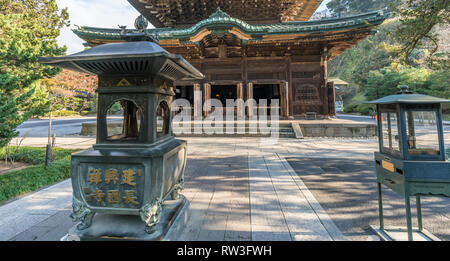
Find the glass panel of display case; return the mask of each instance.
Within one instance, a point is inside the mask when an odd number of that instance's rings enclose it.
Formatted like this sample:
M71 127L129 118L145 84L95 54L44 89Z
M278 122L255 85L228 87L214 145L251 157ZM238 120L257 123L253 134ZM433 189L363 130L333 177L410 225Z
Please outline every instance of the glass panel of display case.
M437 115L435 111L416 111L410 110L406 112L407 133L407 137L408 151L409 155L440 155L438 130L437 121Z
M396 155L400 154L399 143L398 128L397 113L393 112L384 112L382 113L381 114L382 130L383 144L383 150L387 153L391 154Z

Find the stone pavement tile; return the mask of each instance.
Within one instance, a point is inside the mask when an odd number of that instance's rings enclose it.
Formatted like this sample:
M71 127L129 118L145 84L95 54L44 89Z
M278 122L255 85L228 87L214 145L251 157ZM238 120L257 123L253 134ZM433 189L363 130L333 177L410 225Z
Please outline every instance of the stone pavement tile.
M222 180L221 190L216 189L214 192L208 207L208 211L206 215L203 223L202 228L199 234L198 240L205 241L219 241L224 240L228 214L229 216L230 210L228 203L231 193L229 189L223 187Z
M291 240L284 216L277 197L263 156L257 156L251 155L248 157L249 171L250 197L251 220L252 240L266 240L270 241L281 240Z
M219 177L208 208L208 212L204 220L203 224L202 229L199 234L199 240L204 241L219 241L224 240L227 226L227 221L228 217L231 212L231 207L229 203L231 196L231 191L233 188L231 183L232 179L223 175L223 177Z
M185 179L185 187L195 187L196 189L187 190L183 192L191 201L191 213L186 226L179 240L186 241L206 240L210 241L229 240L243 240L242 238L249 238L250 224L248 205L249 205L247 159L246 155L228 155L226 156L213 154L207 155L191 155L190 159L186 168Z
M10 239L31 227L43 221L49 217L51 215L40 215L24 214L5 224L1 226L0 227L0 241L6 241Z
M198 240L201 241L223 241L225 237L227 216L222 213L211 213L211 211L208 211L207 215L205 217L202 227L198 236Z
M207 191L199 191L191 201L190 204L190 215L184 229L182 234L179 239L179 241L194 241L198 240L198 237L203 225L204 219L206 218L208 207L210 203L212 197L212 193Z
M290 235L289 231L286 226L272 226L256 225L252 225L252 241L292 241L291 235Z
M230 199L228 203L230 210L227 220L227 222L224 240L229 241L251 241L251 226L250 211L249 184L249 180L248 167L247 169L239 171L234 172L233 175L231 195Z
M268 168L276 193L278 197L283 214L290 232L295 240L332 240L327 231L323 226L320 220L303 195L296 185L294 181L282 163L276 155L269 157L265 157Z
M57 184L22 198L0 207L0 240L7 240L19 234L71 205L72 197L72 190L70 180L66 180Z
M281 226L286 225L286 221L284 219L283 213L279 205L278 201L274 195L265 195L261 193L255 193L252 195L251 206L251 219L252 225L269 226Z
M38 226L34 226L29 229L21 233L10 239L8 240L11 241L39 241L38 239L44 235L50 232L50 231L55 228L49 227Z
M238 214L236 211L232 211L228 217L224 240L227 241L251 241L251 227L250 222L251 222L249 213Z
M283 165L290 174L293 179L312 208L331 238L336 241L342 241L347 240L326 212L308 189L301 179L286 160L282 156L278 155ZM310 168L307 170L310 171Z
M52 227L65 226L65 227L69 226L73 226L75 224L72 220L70 216L72 214L72 210L70 209L71 210L66 210L60 211L54 215L53 215L47 219L42 222L39 223L35 226Z
M45 204L50 200L46 199L30 197L27 197L22 199L14 201L1 207L0 208L0 227L9 223L24 215L25 214L30 212L34 209L39 208L40 204ZM41 211L41 215L49 215L53 214L53 211ZM33 213L36 214L38 213Z
M72 197L72 186L71 181L72 180L68 179L56 184L55 184L50 187L40 190L32 194L33 199L34 198L55 198L53 199L64 197Z
M74 224L70 218L71 210L63 210L52 216L21 233L9 240L14 241L58 241L62 237L67 234L69 230Z

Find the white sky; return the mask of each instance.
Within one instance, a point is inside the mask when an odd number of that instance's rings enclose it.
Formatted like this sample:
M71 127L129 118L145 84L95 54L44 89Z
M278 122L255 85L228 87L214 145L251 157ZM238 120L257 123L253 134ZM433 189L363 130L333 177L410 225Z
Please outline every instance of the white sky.
M56 0L59 8L63 8L68 7L69 17L71 24L70 28L65 28L61 30L61 34L58 38L58 44L61 46L65 45L68 47L67 54L75 53L84 50L83 41L74 34L71 30L76 25L109 28L118 28L118 25L127 25L127 28L134 28L134 20L138 17L139 13L129 4L127 0ZM331 0L324 0L322 4L318 9L318 12L326 8L326 4Z

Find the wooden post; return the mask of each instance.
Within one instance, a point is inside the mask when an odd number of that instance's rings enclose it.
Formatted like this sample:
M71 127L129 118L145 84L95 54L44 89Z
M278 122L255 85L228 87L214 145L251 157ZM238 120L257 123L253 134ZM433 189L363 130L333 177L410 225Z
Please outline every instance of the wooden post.
M239 99L243 101L244 101L244 92L243 83L241 82L237 84L237 99ZM243 111L239 111L236 107L237 111L237 113L241 113L240 115L236 115L240 118L244 118L245 116L245 108ZM226 106L225 104L224 106Z
M237 99L241 99L244 100L244 94L243 83L238 83L237 86Z
M293 102L289 89L289 88L293 81L292 80L292 55L289 48L287 53L285 54L286 58L287 73L286 78L287 82L286 83L286 89L287 111L286 116L288 117L291 115L293 115L293 107L291 110L291 106L290 106Z
M211 91L211 84L207 83L205 83L203 87L204 104L206 105L206 108L208 108L210 107ZM209 115L209 108L208 110L204 110L203 113L205 117Z
M334 82L329 82L327 85L329 100L329 112L330 116L336 116L336 102L335 95L336 97L335 90Z
M194 84L194 119L196 118L200 118L202 115L202 108L203 102L202 97L201 86L199 83L195 83L197 84Z
M329 108L329 101L328 96L329 98L329 92L327 86L328 79L327 72L328 51L326 47L325 47L322 54L321 59L321 73L322 75L321 92L323 100L323 116L327 117L330 115Z
M289 82L285 82L283 85L284 91L284 98L285 102L284 103L284 112L283 116L285 117L289 117L290 115L289 110L290 105L289 100Z
M253 83L251 82L250 81L247 85L247 100L253 99L254 98L253 95ZM249 104L249 106L247 112L247 116L251 117L252 115L253 117L253 113L254 109L252 105L253 104Z
M52 151L51 142L51 137L52 119L52 107L50 107L49 121L48 134L48 142L46 147L46 151L45 166L49 167L51 160L51 155Z
M286 92L285 89L285 83L283 82L278 84L279 88L280 96L279 107L280 105L280 110L279 112L281 117L285 117L286 100L285 97Z

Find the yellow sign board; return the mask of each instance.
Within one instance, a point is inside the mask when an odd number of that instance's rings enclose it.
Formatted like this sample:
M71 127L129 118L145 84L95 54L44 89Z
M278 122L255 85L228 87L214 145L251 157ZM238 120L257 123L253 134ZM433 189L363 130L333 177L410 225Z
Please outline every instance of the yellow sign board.
M383 168L392 172L394 172L394 164L386 161L382 160L382 166Z

